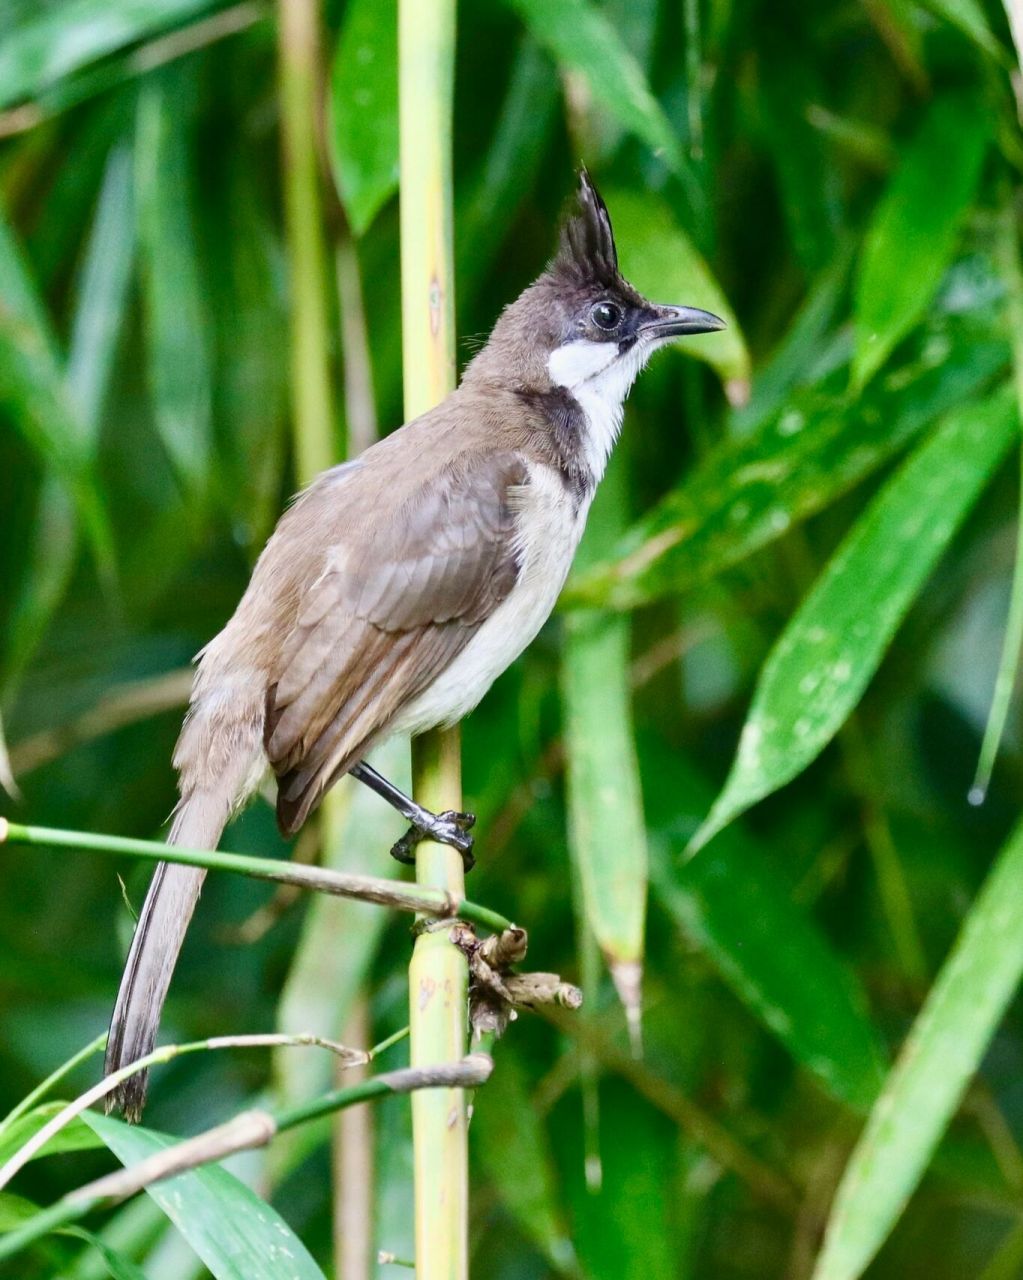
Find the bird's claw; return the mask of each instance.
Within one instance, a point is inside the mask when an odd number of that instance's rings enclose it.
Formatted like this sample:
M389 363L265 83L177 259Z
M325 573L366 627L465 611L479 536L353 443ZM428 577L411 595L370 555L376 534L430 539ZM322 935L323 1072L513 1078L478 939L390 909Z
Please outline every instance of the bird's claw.
M417 845L426 839L453 847L461 854L465 871L470 871L475 864L473 849L473 837L469 833L476 820L474 814L448 810L434 816L427 825L411 824L407 832L391 847L391 855L403 864L414 865L416 860L415 852Z

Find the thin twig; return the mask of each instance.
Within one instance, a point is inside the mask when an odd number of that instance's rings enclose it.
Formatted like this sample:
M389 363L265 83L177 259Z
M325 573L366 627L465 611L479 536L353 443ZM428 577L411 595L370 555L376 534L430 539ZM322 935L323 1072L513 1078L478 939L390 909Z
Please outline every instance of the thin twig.
M512 928L512 923L496 911L454 896L446 890L413 885L399 881L217 850L192 850L153 841L11 823L0 816L0 842L87 850L127 856L146 861L160 861L232 872L277 883L295 884L308 889L444 919L463 919L494 931Z
M181 1045L164 1046L110 1074L68 1104L30 1138L0 1169L0 1190L4 1187L57 1133L88 1108L108 1095L129 1077L152 1066L166 1063L179 1056L198 1051L237 1048L287 1046L313 1046L327 1048L345 1060L347 1065L362 1065L369 1062L370 1056L367 1052L348 1048L338 1043L308 1034L291 1035L269 1033L260 1034L214 1037Z

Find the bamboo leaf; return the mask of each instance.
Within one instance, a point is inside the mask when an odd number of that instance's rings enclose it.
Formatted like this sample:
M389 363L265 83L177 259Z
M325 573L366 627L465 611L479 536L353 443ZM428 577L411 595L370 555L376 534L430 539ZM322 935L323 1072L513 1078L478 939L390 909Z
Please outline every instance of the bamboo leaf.
M537 41L549 51L563 70L581 75L594 100L630 132L640 139L676 173L687 174L688 170L677 135L649 86L639 64L623 43L608 18L587 0L509 0Z
M148 369L157 429L168 454L184 484L197 489L204 483L210 451L211 379L208 328L190 206L191 183L186 84L176 73L166 73L148 81L139 98L136 149L136 191L144 302L148 323Z
M1006 724L1017 676L1023 642L1023 507L1017 515L1016 549L1010 598L997 674L973 783L969 792L970 803L979 804L985 799ZM1020 260L1014 209L1011 204L1005 207L1000 219L997 254L1007 292L1006 326L1012 347L1018 421L1023 425L1023 271Z
M96 484L86 444L84 425L73 409L63 375L60 355L43 302L22 251L6 221L0 215L0 408L9 411L13 424L52 467L64 488L74 499L101 567L109 578L112 562L110 533L103 501Z
M868 1014L864 992L812 918L793 901L791 892L761 851L737 827L721 833L697 859L686 859L681 850L698 826L713 793L686 759L646 741L643 745L644 785L650 829L658 834L651 844L651 890L655 899L691 941L701 948L736 994L802 1066L814 1074L835 1098L864 1112L874 1101L884 1080L884 1045Z
M973 906L876 1103L839 1186L814 1280L857 1280L886 1239L918 1183L985 1052L1023 974L1023 897L1018 890L1023 872L1023 826L1018 826L1006 843Z
M101 1257L111 1280L148 1280L141 1268L114 1249L98 1235L80 1227L73 1226L63 1229L62 1234L75 1237L84 1241L92 1247Z
M122 141L112 149L107 160L93 224L86 246L78 284L67 363L68 387L90 445L94 447L99 432L102 409L123 324L135 253L135 242L132 156L130 144Z
M1003 48L992 32L982 7L976 0L924 0L924 7L957 28L974 41L977 46L1000 61L1003 60Z
M4 1163L56 1114L64 1108L65 1102L50 1102L39 1106L17 1119L0 1133L0 1166ZM60 1130L33 1158L69 1151L93 1149L103 1145L102 1140L96 1135L79 1119L74 1119Z
M1014 0L1003 0L1013 40L1018 65L1023 71L1023 15L1018 4L1014 3Z
M570 848L578 869L587 919L613 976L634 1031L638 1030L647 884L646 837L632 720L629 674L629 621L624 617L581 610L567 619L562 674ZM579 554L584 562L612 542L623 518L623 474L620 460L614 461L598 492Z
M35 1216L39 1211L39 1207L31 1201L23 1197L10 1192L0 1192L0 1232L7 1232L15 1229Z
M11 24L0 47L0 109L37 96L86 65L150 36L182 23L204 11L220 6L213 0L116 0L65 0L62 4L33 6L22 20Z
M697 850L736 816L795 777L819 754L845 721L873 675L903 617L984 486L1007 453L1016 431L1015 401L1010 389L1002 389L984 402L952 412L888 482L844 540L775 645L762 670L734 764L722 792L690 847Z
M905 153L904 159L876 209L868 229L858 273L855 298L856 350L853 363L853 383L861 388L882 365L894 347L926 312L955 250L960 224L975 192L989 137L984 124L985 107L974 97L956 94L937 98Z
M87 242L75 301L64 391L73 413L75 435L89 466L95 456L103 404L122 327L134 254L130 148L119 144L108 157L91 232ZM27 663L66 592L77 557L78 541L73 505L56 472L51 472L44 480L39 498L32 541L27 554L24 584L12 607L4 667L7 683L15 681ZM51 376L61 377L55 366Z
M296 1280L325 1280L307 1249L273 1208L221 1165L208 1165L176 1176L146 1188L217 1280L277 1280L285 1272ZM139 1126L129 1126L110 1117L87 1111L82 1118L125 1165L132 1164L175 1143L176 1139Z
M740 440L727 439L713 449L687 480L633 527L604 563L575 571L562 603L630 608L681 591L724 570L777 539L797 523L824 508L880 466L938 416L977 392L1008 359L1005 344L984 339L977 343L963 342L947 360L920 360L873 386L856 402L811 392L794 395L781 410Z
M684 230L680 227L668 206L655 195L617 188L604 191L613 218L623 274L642 293L656 301L697 306L720 316L727 322L728 329L701 337L706 341L687 339L676 345L686 353L711 365L726 382L748 383L751 369L749 354L736 318L718 282Z
M331 72L329 145L335 181L354 235L361 236L398 187L397 7L393 4L380 5L374 0L353 0L346 10Z

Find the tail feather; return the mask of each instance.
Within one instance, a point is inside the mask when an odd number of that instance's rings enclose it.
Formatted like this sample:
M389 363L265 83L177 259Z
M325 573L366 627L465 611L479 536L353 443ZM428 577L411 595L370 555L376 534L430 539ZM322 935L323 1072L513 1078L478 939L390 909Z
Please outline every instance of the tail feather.
M152 1050L173 971L206 874L203 869L160 862L154 873L132 940L111 1021L104 1070L108 1074L148 1054ZM216 848L231 808L210 794L194 793L181 801L167 843L188 848ZM133 1074L108 1098L108 1110L118 1106L132 1123L139 1119L145 1102L149 1070Z

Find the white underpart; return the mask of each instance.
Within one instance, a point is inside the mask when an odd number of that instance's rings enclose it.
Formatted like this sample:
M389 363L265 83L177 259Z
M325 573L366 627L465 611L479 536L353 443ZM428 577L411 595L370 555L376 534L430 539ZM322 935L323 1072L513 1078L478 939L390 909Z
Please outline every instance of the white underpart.
M597 342L580 338L556 348L548 359L548 372L553 383L568 390L579 403L585 418L583 448L587 465L596 482L600 480L621 429L624 402L633 383L656 345L640 338L624 355L620 355L615 341Z
M484 622L468 645L426 690L400 712L392 727L393 732L418 733L438 725L456 723L475 707L496 679L529 645L548 618L566 578L585 524L590 498L584 499L575 510L567 499L563 478L546 464L532 463L529 467L529 482L513 493L518 514L516 536L520 570L510 594Z

